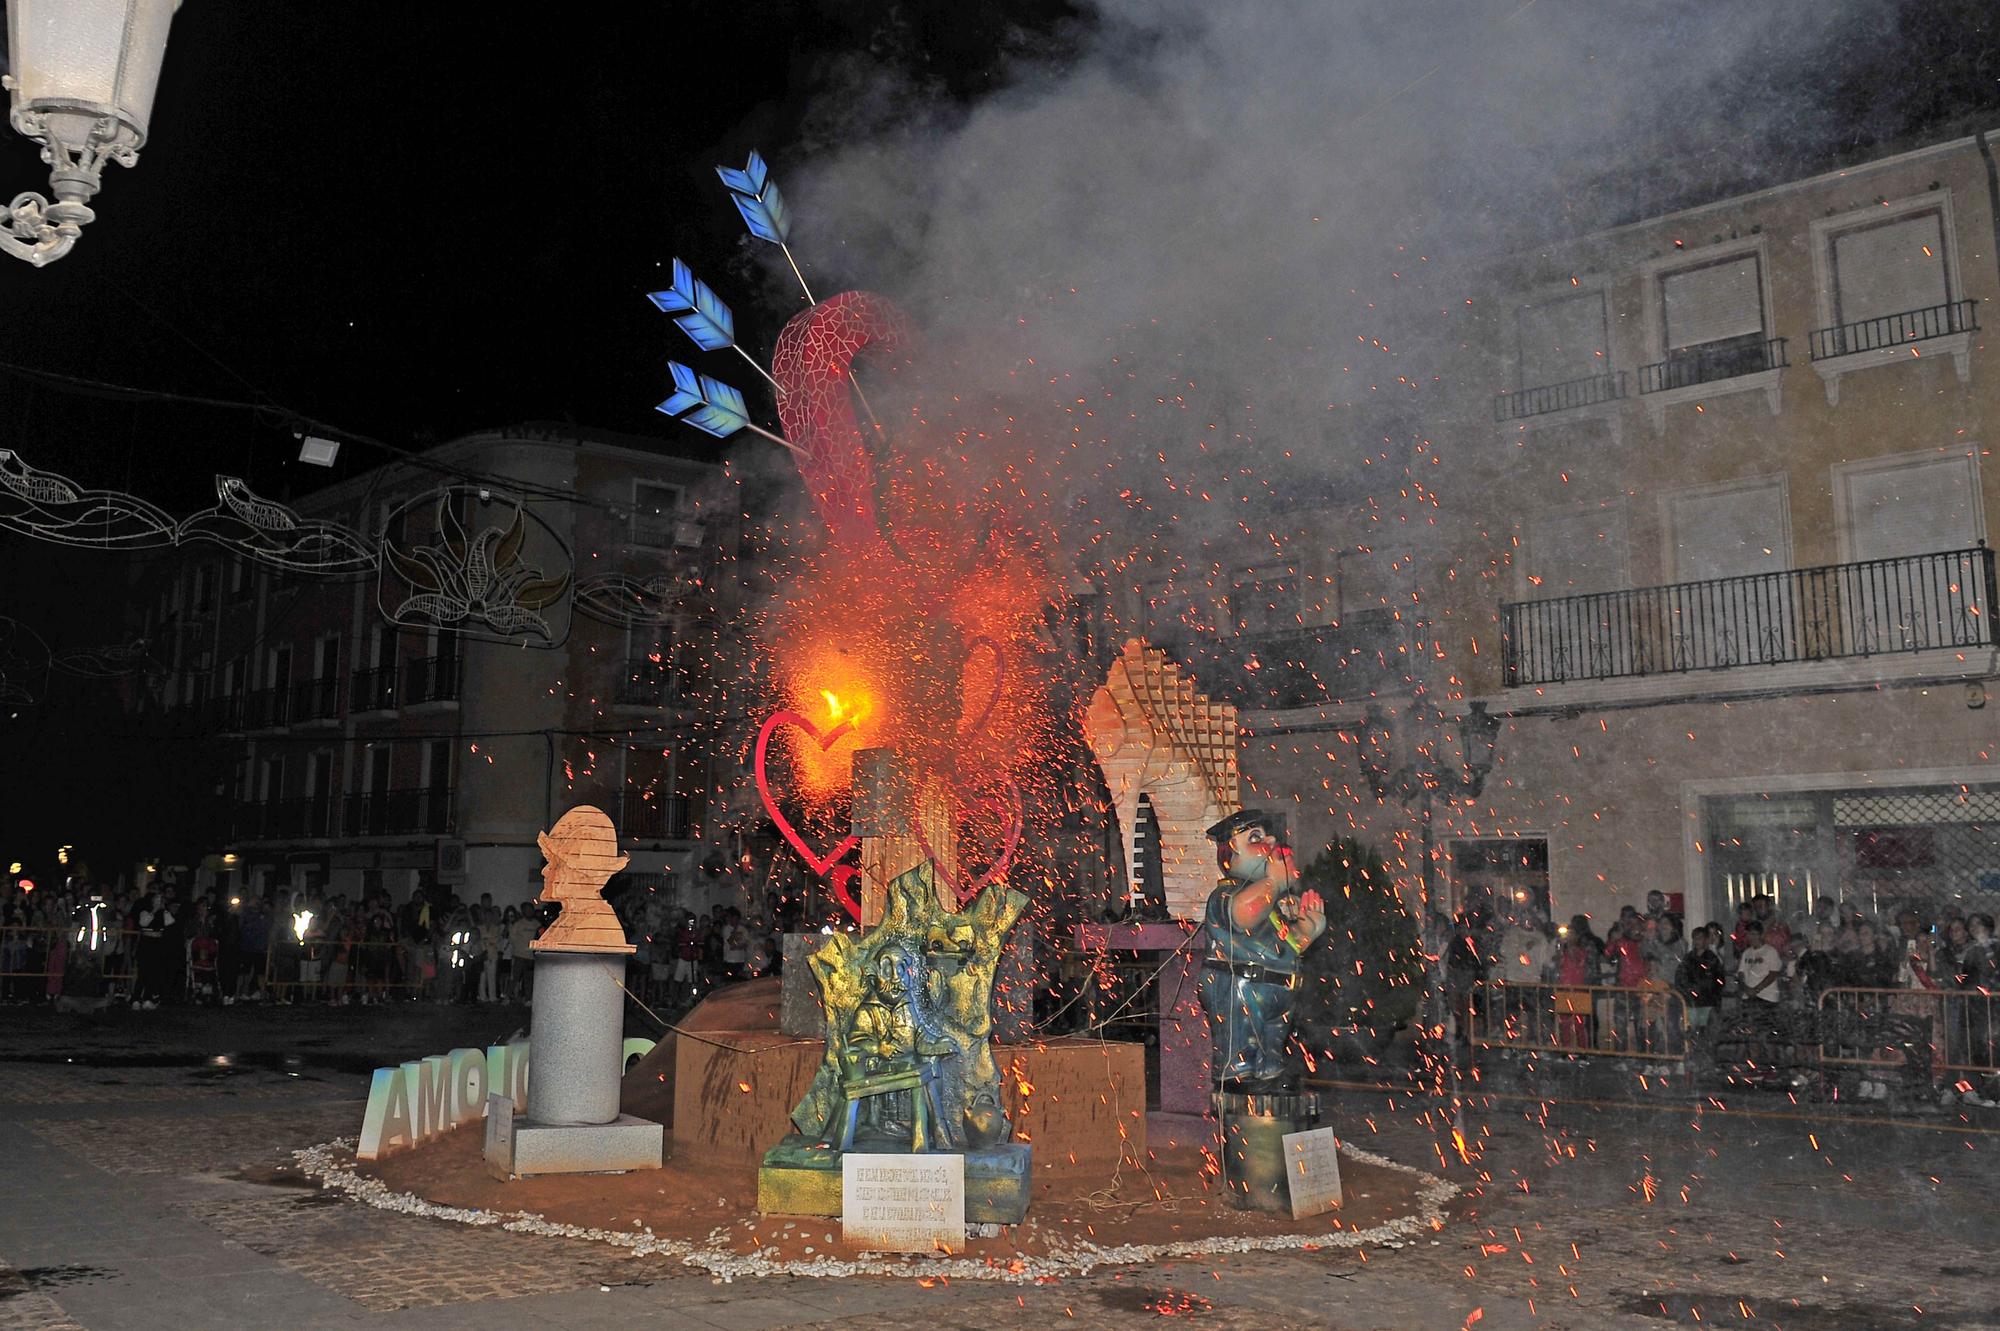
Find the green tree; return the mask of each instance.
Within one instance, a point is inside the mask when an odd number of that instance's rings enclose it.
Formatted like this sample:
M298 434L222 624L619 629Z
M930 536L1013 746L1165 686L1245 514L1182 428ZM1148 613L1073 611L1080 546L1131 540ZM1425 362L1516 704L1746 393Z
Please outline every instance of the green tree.
M1396 1028L1413 1020L1420 1007L1424 973L1417 924L1407 911L1381 855L1359 841L1344 838L1333 843L1301 871L1303 887L1318 892L1326 904L1328 928L1321 940L1304 954L1296 1017L1298 1032L1312 1046L1331 1050L1352 1032L1379 1050Z

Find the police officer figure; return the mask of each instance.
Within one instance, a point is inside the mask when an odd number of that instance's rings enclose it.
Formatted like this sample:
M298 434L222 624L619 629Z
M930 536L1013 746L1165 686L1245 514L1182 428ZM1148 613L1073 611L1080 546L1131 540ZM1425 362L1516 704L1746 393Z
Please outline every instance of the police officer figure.
M1210 953L1204 963L1198 993L1210 1021L1213 1077L1218 1087L1230 1091L1265 1092L1285 1089L1289 1078L1286 1051L1300 955L1326 930L1325 906L1316 891L1302 892L1281 817L1248 808L1217 822L1206 834L1215 842L1221 877L1205 908Z

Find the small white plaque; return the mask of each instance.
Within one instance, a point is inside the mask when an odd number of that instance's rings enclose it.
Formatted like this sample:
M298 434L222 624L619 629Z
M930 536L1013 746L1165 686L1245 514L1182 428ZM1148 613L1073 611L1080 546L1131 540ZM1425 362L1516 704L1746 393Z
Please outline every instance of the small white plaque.
M965 1240L964 1156L955 1154L848 1154L843 1156L843 1238L864 1249L911 1252L962 1251Z
M1331 1127L1285 1134L1282 1138L1293 1218L1299 1219L1325 1213L1341 1206L1342 1194L1335 1134Z

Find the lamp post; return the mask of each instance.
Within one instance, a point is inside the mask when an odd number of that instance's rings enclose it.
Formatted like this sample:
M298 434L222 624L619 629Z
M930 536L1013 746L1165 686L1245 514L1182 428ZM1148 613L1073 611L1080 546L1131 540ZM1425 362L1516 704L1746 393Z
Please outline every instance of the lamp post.
M1358 761L1377 799L1394 797L1408 809L1414 800L1420 809L1422 845L1420 876L1420 939L1428 928L1432 911L1434 842L1433 802L1441 796L1447 803L1478 798L1496 761L1497 737L1502 719L1487 712L1485 703L1476 701L1457 720L1461 762L1447 765L1440 761L1437 742L1418 739L1413 745L1413 761L1392 768L1387 761L1391 736L1389 723L1377 706L1368 706ZM1464 1151L1463 1110L1456 1045L1453 1039L1448 1046L1454 1133ZM1437 969L1425 964L1426 1016L1440 1014ZM1433 736L1444 719L1441 713L1434 713ZM1380 748L1373 742L1381 735Z
M34 192L20 193L0 213L0 248L39 267L65 256L95 214L88 204L101 186L101 169L106 161L132 167L144 143L172 18L181 0L6 0L9 71L0 82L11 94L11 123L16 131L40 144L56 202Z

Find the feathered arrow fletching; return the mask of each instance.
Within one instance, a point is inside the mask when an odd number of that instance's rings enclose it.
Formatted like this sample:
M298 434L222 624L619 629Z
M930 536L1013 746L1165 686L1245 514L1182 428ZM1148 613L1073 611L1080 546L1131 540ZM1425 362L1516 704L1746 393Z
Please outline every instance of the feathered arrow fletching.
M718 166L717 171L750 232L758 238L781 246L788 245L790 225L789 215L778 187L770 178L768 166L757 152L752 151L744 171Z
M697 279L682 260L674 258L672 269L672 286L668 290L649 293L649 298L662 312L675 316L675 322L701 350L712 351L735 345L733 313L708 285Z
M656 409L718 438L727 438L749 425L746 401L738 390L678 362L670 361L669 365L676 389Z

